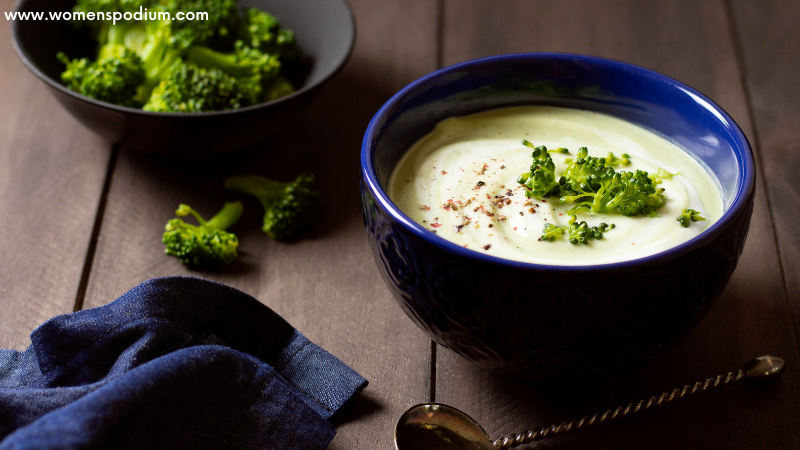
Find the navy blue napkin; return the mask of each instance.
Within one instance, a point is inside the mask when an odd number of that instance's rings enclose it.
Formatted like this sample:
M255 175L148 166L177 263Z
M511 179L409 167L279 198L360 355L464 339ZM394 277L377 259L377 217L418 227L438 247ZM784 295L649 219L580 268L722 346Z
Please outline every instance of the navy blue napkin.
M359 374L303 336L277 314L247 294L227 286L195 278L169 277L148 280L108 305L50 319L31 333L31 345L26 351L0 350L0 450L13 449L275 449L298 450L325 449L336 431L327 419L368 383Z

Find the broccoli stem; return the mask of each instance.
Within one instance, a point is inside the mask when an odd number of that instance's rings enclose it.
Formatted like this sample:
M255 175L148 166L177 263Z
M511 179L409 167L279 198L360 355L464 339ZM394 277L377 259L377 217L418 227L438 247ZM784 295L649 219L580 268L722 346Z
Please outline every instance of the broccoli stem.
M244 209L243 204L238 201L236 202L232 202L226 203L223 207L217 214L207 221L206 226L216 229L225 230L233 225L238 221L242 214Z
M182 217L191 214L203 228L212 229L225 230L236 223L239 219L243 212L243 204L239 201L226 203L223 207L217 214L207 221L195 210L188 205L184 204L179 205L179 207L176 211L177 216Z
M269 208L281 193L282 190L290 184L290 183L276 181L253 175L241 175L227 178L224 185L226 189L234 190L255 196L260 202L265 209Z
M187 51L188 59L199 67L207 69L212 69L217 68L235 77L250 76L255 75L259 73L259 68L251 64L243 64L234 60L231 55L218 52L204 46L192 46Z

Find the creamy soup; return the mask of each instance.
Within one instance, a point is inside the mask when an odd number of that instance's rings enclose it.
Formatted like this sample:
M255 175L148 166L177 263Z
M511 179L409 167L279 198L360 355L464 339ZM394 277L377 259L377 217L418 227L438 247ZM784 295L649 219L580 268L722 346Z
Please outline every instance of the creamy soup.
M620 119L594 112L554 107L530 106L499 109L467 116L447 119L438 124L433 131L414 144L400 160L390 179L388 194L402 211L436 235L469 249L506 259L543 264L576 265L609 263L635 259L660 252L690 240L720 218L723 212L723 202L718 182L701 164L671 142L648 130ZM566 158L574 158L579 147L588 147L589 156L604 157L610 152L630 155L630 164L614 168L619 171L643 170L655 174L661 169L678 175L664 181L656 187L665 189L666 204L658 210L660 217L630 217L614 214L577 213L577 218L593 226L603 223L616 225L598 240L590 240L588 244L572 244L565 238L547 242L539 239L546 224L567 225L572 204L560 204L558 197L528 200L525 195L526 188L516 181L519 175L530 171L532 149L523 145L522 139L551 149L566 147L570 154L551 153L558 178L567 166ZM706 221L691 222L685 229L675 220L686 207L699 211Z

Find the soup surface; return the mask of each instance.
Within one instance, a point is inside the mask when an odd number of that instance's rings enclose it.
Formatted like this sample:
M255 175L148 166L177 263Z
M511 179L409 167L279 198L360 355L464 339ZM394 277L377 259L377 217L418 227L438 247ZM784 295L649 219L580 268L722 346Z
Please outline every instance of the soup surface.
M721 217L724 207L718 183L710 172L683 150L659 135L623 120L599 113L573 109L537 106L498 109L462 117L449 118L438 124L432 132L415 143L400 160L390 178L388 194L404 213L438 236L472 250L507 259L541 264L570 265L600 264L630 260L658 253L692 239ZM539 240L546 224L567 225L572 204L560 204L558 197L528 200L525 195L526 188L516 181L519 175L530 171L532 149L523 145L522 139L551 149L566 147L570 154L551 153L558 178L567 166L566 158L574 158L579 147L588 147L589 156L604 157L610 152L630 155L630 165L614 167L618 171L642 170L656 174L660 169L679 174L656 186L665 189L666 204L658 210L660 217L630 217L614 214L577 213L577 218L593 226L603 223L616 225L598 240L590 240L588 244L570 244L566 238L549 241ZM675 220L686 207L700 212L706 221L691 222L686 229Z

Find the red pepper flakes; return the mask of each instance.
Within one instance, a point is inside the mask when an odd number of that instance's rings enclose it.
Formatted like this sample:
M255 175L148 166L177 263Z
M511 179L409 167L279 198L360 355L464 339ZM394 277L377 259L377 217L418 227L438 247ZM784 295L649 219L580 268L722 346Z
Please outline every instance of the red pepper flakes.
M439 227L443 224L439 222L435 222L430 224L432 226L430 227L437 228Z

